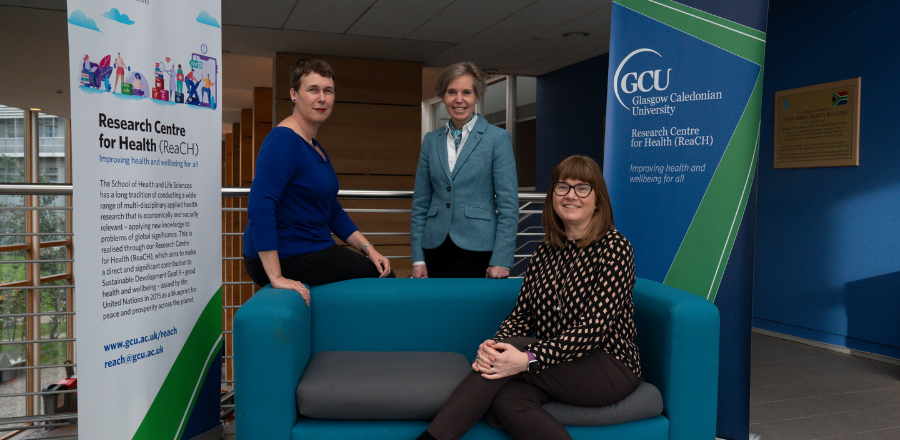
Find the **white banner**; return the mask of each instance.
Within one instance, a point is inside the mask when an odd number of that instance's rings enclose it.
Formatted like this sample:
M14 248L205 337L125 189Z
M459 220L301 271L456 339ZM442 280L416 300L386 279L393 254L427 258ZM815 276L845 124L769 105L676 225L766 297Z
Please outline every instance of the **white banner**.
M91 439L176 439L192 437L217 425L218 401L221 337L221 111L218 104L221 76L221 8L219 0L68 0L74 212L79 421L79 437ZM215 389L216 393L204 392L204 382Z

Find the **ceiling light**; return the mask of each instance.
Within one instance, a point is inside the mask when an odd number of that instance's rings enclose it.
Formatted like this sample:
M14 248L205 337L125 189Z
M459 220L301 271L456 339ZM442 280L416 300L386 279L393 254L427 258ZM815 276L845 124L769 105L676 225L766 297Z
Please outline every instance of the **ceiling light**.
M32 108L28 109L31 111L38 112L42 110L39 108Z
M577 31L578 32L568 32L563 34L564 37L571 38L581 38L585 37L589 35L589 34L590 33Z
M482 72L491 75L489 74L494 74L500 71L498 70L500 69L491 67L487 67L482 69Z

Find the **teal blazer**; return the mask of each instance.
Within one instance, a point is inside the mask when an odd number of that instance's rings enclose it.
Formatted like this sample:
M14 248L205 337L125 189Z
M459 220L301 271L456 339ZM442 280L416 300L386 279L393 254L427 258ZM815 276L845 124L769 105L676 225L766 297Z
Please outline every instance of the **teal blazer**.
M488 123L482 115L478 115L473 129L462 148L452 173L449 169L447 146L447 132L444 126L426 135L422 144L416 176L411 218L411 248L413 261L424 261L424 249L433 249L441 245L448 235L458 247L472 251L494 251L489 265L512 268L518 224L518 186L515 161L509 132Z

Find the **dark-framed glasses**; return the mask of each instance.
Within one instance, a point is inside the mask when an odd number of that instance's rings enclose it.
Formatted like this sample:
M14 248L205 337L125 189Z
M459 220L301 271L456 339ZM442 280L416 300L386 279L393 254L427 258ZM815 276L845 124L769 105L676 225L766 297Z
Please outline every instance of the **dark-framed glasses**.
M554 182L553 187L555 194L561 197L565 196L574 188L576 195L581 198L585 198L589 196L593 189L593 185L584 183L574 185L570 185L564 182Z

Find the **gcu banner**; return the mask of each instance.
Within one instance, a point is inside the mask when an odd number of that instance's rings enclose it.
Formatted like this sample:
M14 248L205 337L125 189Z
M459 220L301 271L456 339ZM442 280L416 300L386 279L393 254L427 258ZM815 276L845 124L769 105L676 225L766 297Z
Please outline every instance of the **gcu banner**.
M727 290L720 291L748 205L756 171L765 33L706 12L669 0L617 0L613 7L607 111L607 130L604 171L613 203L617 226L634 243L637 275L687 290L719 305L722 318L721 346L739 346L748 354L749 307L734 311L719 304L727 302L749 303L751 278L738 267L729 268L740 280ZM746 439L748 430L749 358L737 359L722 351L719 373L730 380L720 381L719 436ZM722 426L737 411L737 426ZM738 265L751 265L751 260L742 254ZM728 375L738 371L737 385ZM752 244L752 220L749 235Z
M72 102L72 146L77 318L79 395L79 436L89 439L187 439L222 429L218 419L221 366L221 190L221 111L217 103L221 53L220 0L175 1L68 0L70 90Z

